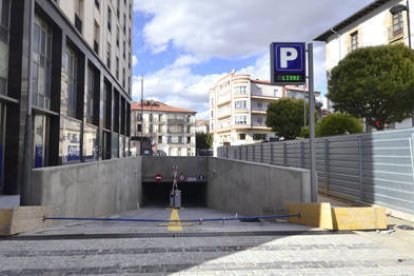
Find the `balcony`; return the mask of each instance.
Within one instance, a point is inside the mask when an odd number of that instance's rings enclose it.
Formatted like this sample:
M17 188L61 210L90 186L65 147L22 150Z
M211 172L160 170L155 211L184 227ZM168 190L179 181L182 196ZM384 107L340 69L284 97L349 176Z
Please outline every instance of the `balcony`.
M81 34L82 32L82 21L78 15L76 13L75 16L75 27Z
M168 124L185 124L185 120L183 119L169 119L167 120Z

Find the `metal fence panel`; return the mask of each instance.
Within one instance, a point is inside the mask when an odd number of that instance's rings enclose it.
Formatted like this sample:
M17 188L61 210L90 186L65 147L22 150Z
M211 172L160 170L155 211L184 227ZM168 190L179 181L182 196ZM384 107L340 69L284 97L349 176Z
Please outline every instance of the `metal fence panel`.
M399 210L414 213L414 153L413 149L414 141L414 128L401 130L383 131L374 133L331 137L317 138L315 142L316 168L318 172L319 191L329 194L349 199L384 205ZM283 141L241 146L223 147L219 148L217 152L219 157L267 163L286 166L309 168L309 141L305 140Z

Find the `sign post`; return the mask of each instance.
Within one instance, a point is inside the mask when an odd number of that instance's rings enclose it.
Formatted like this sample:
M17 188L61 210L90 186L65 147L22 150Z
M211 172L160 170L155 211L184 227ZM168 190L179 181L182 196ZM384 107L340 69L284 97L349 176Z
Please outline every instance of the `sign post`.
M271 69L271 83L278 85L302 85L306 84L306 78L308 78L309 100L309 126L310 136L309 140L310 160L310 168L311 174L310 178L311 186L311 198L312 202L317 202L318 198L318 187L316 171L315 144L315 123L314 112L315 108L314 87L313 60L313 46L312 42L307 45L307 50L304 42L275 42L270 45ZM306 76L306 51L308 54L308 76Z

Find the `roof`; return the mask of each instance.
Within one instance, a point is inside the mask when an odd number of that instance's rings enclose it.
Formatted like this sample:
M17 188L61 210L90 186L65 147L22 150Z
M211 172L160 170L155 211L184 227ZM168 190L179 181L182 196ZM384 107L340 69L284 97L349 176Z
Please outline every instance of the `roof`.
M143 103L142 109L145 111L160 112L181 113L187 113L196 114L196 112L191 110L186 109L172 106L166 104L158 101L148 100L144 100ZM133 102L131 107L132 111L140 111L141 109L141 103L137 102Z
M328 30L321 34L315 38L313 39L316 41L322 41L326 42L329 38L331 36L335 34L339 31L351 24L357 20L365 16L384 4L393 1L391 0L377 0L366 6L360 10Z

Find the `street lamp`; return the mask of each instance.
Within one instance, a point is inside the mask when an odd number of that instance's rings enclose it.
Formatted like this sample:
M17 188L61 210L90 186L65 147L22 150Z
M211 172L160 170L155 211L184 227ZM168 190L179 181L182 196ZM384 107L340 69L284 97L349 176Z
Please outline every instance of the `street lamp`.
M395 15L401 13L402 11L406 11L407 13L407 22L408 40L408 46L411 51L412 47L411 38L410 13L409 4L409 0L407 0L406 3L406 5L398 4L394 6L389 10L392 15ZM412 125L414 128L414 107L413 105L412 112Z

